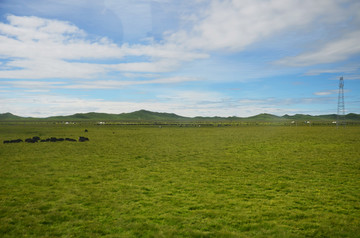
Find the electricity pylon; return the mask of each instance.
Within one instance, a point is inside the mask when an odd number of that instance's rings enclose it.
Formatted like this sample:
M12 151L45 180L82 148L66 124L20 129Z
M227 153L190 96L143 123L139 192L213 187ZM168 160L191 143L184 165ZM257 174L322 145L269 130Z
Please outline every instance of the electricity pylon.
M345 125L345 111L344 94L344 81L343 77L340 77L339 85L338 98L337 118L336 124L338 128L341 125Z

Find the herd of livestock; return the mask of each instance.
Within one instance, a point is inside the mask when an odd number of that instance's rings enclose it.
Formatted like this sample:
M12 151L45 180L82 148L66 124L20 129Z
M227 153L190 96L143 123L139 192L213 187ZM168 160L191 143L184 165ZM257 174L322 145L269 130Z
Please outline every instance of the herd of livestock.
M30 143L45 142L60 142L64 141L77 142L77 141L82 142L88 141L90 140L86 137L84 137L80 136L78 140L70 138L60 138L52 137L45 139L41 139L41 138L37 136L33 136L35 137L25 139L25 142ZM22 139L16 139L12 140L4 140L3 143L6 144L13 143L17 143L24 142Z
M89 138L82 136L79 137L79 140L74 139L70 138L61 138L51 137L46 139L42 139L38 136L32 136L34 137L25 139L25 142L30 143L45 142L52 142L65 141L78 142L76 141L82 142L89 141ZM22 139L17 139L13 140L4 140L4 142L2 143L7 144L24 142ZM88 132L87 128L86 130L85 128L85 132Z
M52 137L45 139L41 139L41 138L37 136L33 136L35 137L25 139L25 142L30 143L45 142L60 142L64 141L75 142L84 142L89 141L89 138L81 136L80 136L78 140L71 138L60 138ZM15 143L19 143L24 142L22 139L15 139L11 140L4 140L3 143L6 144ZM87 128L86 130L85 128L85 132L88 132Z

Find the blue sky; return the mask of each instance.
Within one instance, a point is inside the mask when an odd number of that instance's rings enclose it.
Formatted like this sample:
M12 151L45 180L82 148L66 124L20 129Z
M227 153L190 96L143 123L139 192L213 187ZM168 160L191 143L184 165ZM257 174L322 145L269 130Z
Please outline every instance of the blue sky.
M90 112L122 113L143 109L160 112L170 112L185 116L250 116L262 113L269 113L278 115L302 113L315 115L336 113L339 76L345 76L345 103L346 113L360 113L360 2L356 0L193 0L186 1L164 0L1 0L0 8L0 113L10 112L17 115L42 117Z

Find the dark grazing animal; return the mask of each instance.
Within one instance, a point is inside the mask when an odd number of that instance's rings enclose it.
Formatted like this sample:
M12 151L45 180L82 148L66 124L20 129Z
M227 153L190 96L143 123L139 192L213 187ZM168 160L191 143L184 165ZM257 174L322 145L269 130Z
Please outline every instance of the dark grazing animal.
M16 139L14 140L4 140L3 142L4 144L13 143L19 143L24 141L21 139Z
M25 142L30 143L35 143L39 141L40 139L41 138L37 136L33 136L35 137L25 139Z
M35 143L39 141L37 140L32 138L29 138L25 139L25 142L30 143Z
M80 136L78 141L81 142L89 141L89 139L85 137Z
M50 142L54 142L63 141L66 139L62 138L51 137L49 140Z

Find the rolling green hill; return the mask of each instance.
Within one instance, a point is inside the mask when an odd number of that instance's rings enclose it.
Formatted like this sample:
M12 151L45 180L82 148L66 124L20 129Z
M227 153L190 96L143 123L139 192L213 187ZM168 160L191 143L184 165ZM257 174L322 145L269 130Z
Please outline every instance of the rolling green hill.
M346 115L345 118L345 119L350 120L360 120L360 114L350 113Z
M291 116L289 115L284 115L283 118L290 119L290 120L305 121L309 120L313 121L317 121L322 120L320 121L332 120L336 120L337 116L336 114L323 115L311 116L313 115L303 114L296 114Z
M335 121L337 117L337 114L321 115L315 115L317 116L301 114L278 116L270 114L264 113L249 117L208 117L185 117L172 113L167 113L153 112L145 110L134 111L136 112L115 114L91 112L87 113L78 113L66 116L55 116L44 118L22 117L8 113L0 114L0 121L51 121L137 121L135 122L144 121L188 122L195 121L199 122L204 121L214 122L245 121L273 122L296 121ZM346 121L360 121L360 114L350 113L345 116Z
M184 117L177 115L173 113L165 113L153 112L145 110L134 111L136 112L116 114L102 113L93 112L85 113L77 113L73 115L63 116L55 116L44 118L38 118L22 117L14 115L10 113L6 113L0 114L0 121L26 120L36 120L59 121L175 121L191 119L191 118Z
M57 116L45 118L45 119L52 120L65 120L69 121L94 120L118 120L118 115L116 114L98 113L94 112L91 112L87 113L78 113L73 115L65 116Z
M258 121L278 121L285 120L285 118L273 115L271 114L263 113L261 114L260 114L250 117L246 118L249 120Z
M181 120L188 119L187 117L183 117L175 114L173 113L165 113L153 112L145 110L141 110L130 113L123 113L118 115L118 120L129 120L148 121L152 121L157 120L168 121Z
M6 113L4 113L0 114L0 121L9 120L22 120L27 119L29 118L17 116L12 114L8 112Z
M337 120L337 116L336 114L320 115L316 115L316 116L300 114L296 114L292 116L286 115L284 115L283 118L300 121L304 120L317 121L335 121ZM346 115L345 116L345 120L352 121L359 121L360 119L360 114L350 113Z

